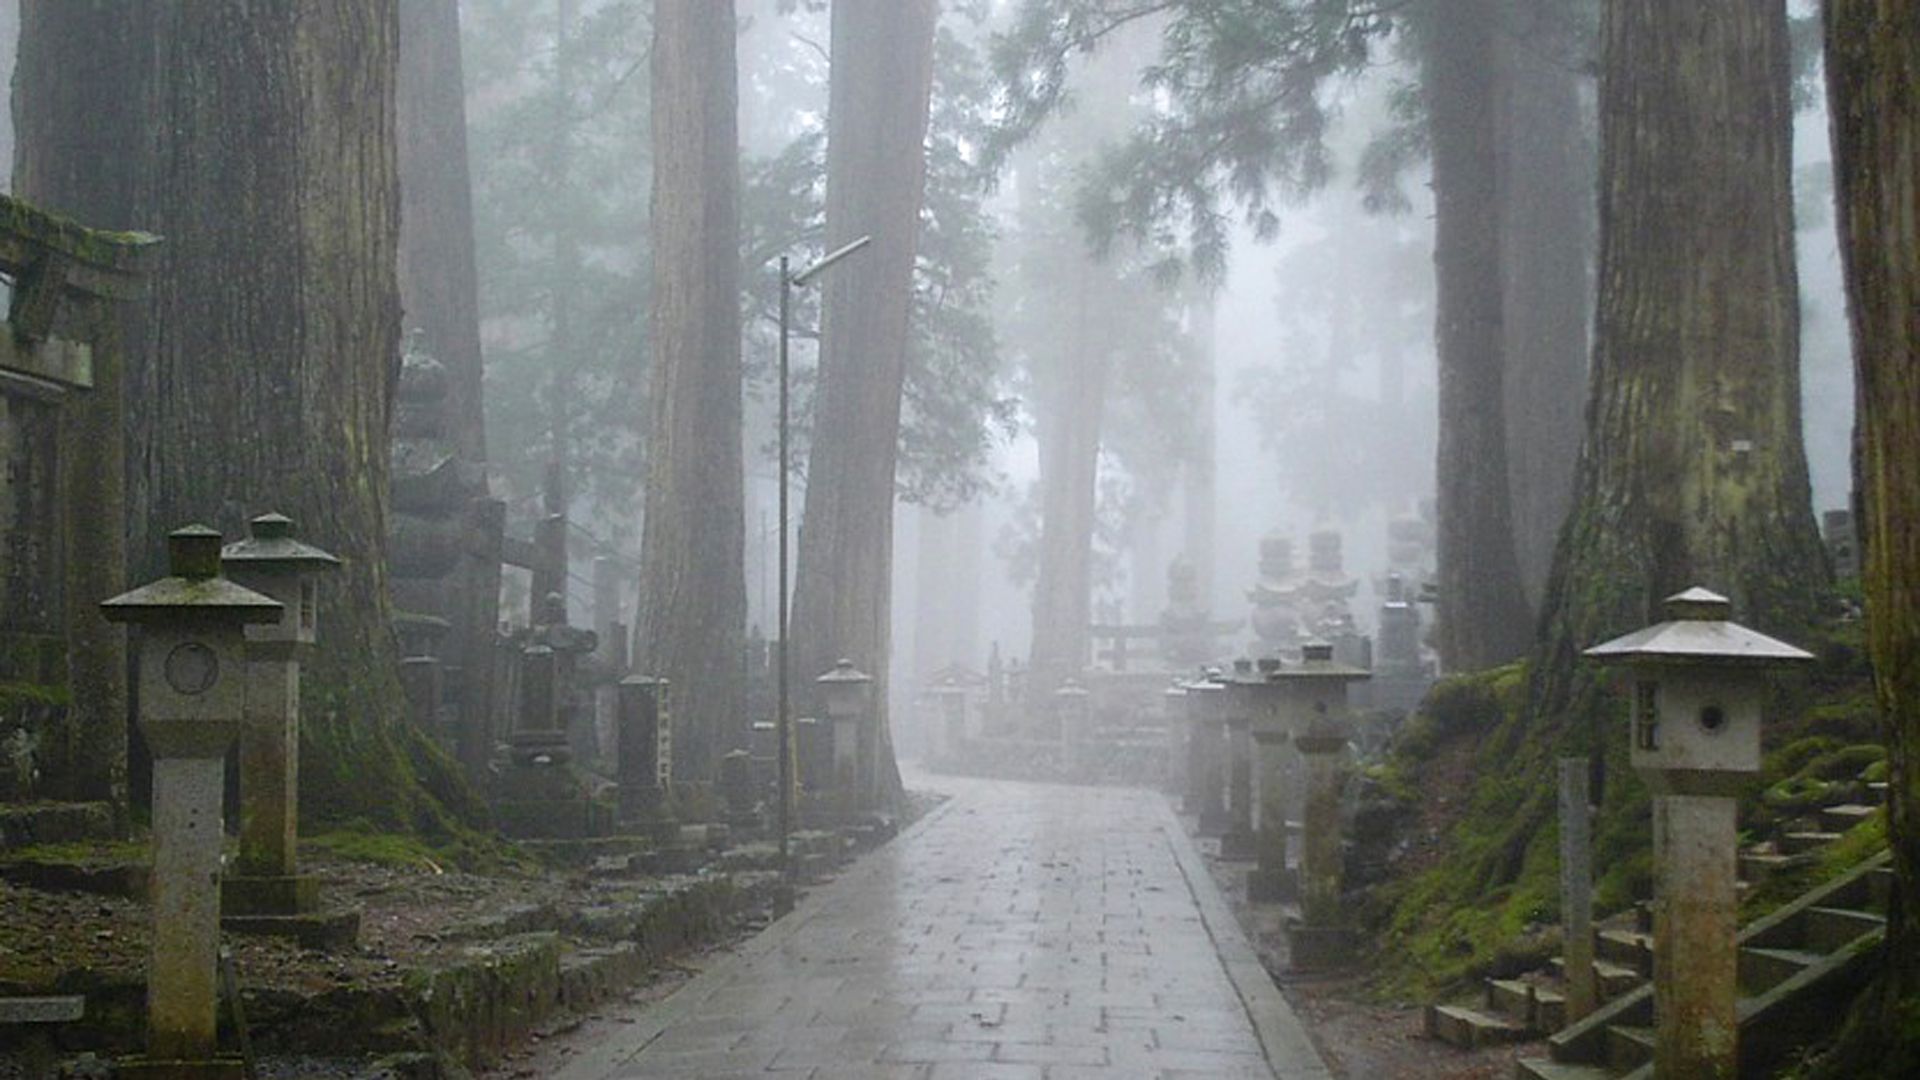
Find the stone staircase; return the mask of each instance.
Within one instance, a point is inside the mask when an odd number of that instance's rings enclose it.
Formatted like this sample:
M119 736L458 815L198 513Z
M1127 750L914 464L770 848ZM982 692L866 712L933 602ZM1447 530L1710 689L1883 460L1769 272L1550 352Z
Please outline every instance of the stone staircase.
M1765 1076L1795 1049L1829 1035L1846 1013L1835 1004L1846 1001L1870 977L1885 930L1885 912L1892 885L1889 856L1883 852L1833 881L1812 890L1742 930L1739 936L1739 1043L1741 1076ZM1610 997L1592 1015L1547 1037L1548 1059L1520 1059L1515 1072L1522 1080L1611 1080L1652 1076L1653 989L1645 980L1634 989Z
M1430 1004L1424 1018L1425 1035L1468 1049L1536 1039L1561 1030L1566 1022L1564 958L1554 957L1548 969L1513 978L1485 980L1479 1004ZM1651 984L1654 958L1650 908L1643 902L1632 911L1596 926L1593 965L1600 1012L1638 994L1646 999L1644 1023L1622 1023L1601 1042L1602 1060L1632 1061L1644 1042L1647 1060L1651 1057ZM1818 809L1785 824L1773 838L1746 847L1739 855L1739 886L1743 894L1774 874L1808 865L1817 859L1820 851L1880 811L1880 806L1848 801ZM1741 977L1746 986L1750 974L1762 979L1792 975L1804 949L1770 950L1758 944L1751 959L1743 949ZM1853 912L1856 923L1845 922L1848 916L1824 913L1808 917L1819 925L1812 938L1824 944L1854 928L1866 933L1865 919L1881 920L1878 914ZM1574 1078L1620 1074L1607 1072L1553 1071L1557 1061L1533 1063L1550 1071L1521 1074L1527 1076ZM1856 788L1884 801L1886 783L1869 783Z

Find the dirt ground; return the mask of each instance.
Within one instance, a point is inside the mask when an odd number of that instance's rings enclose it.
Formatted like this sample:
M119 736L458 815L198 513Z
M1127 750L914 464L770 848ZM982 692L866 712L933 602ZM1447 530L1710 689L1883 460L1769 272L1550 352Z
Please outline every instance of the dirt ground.
M1516 1057L1545 1057L1545 1043L1535 1042L1467 1051L1424 1036L1423 1030L1424 1002L1378 1004L1365 999L1361 975L1297 977L1287 975L1288 956L1280 909L1269 906L1251 907L1246 903L1246 864L1221 862L1209 856L1208 865L1227 900L1269 972L1279 973L1276 980L1283 994L1303 1022L1335 1076L1371 1080L1506 1080L1514 1075Z

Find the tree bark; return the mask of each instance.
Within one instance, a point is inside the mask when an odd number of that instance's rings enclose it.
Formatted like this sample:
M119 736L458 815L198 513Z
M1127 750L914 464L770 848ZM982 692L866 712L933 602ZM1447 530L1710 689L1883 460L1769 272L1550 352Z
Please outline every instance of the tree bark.
M398 164L401 186L399 280L404 327L423 333L426 350L446 367L448 386L444 409L449 421L447 436L462 459L483 463L485 454L477 277L458 6L457 0L400 0L397 108Z
M1599 290L1587 431L1571 513L1561 536L1534 668L1530 711L1539 723L1591 725L1601 714L1592 677L1577 665L1579 650L1655 619L1661 598L1696 583L1731 596L1741 621L1790 640L1803 632L1814 613L1827 562L1813 520L1800 417L1797 298L1790 177L1791 138L1786 16L1782 0L1713 0L1694 4L1617 0L1606 7L1602 41ZM1590 726L1573 738L1596 746Z
M937 0L841 0L833 5L826 208L826 250L870 234L871 247L828 271L822 280L825 315L791 625L794 686L807 694L815 678L844 656L875 678L874 699L884 711L888 679L893 503L908 322L926 167L924 146L928 124ZM883 772L890 772L891 742L882 716Z
M1051 708L1050 693L1069 677L1078 679L1089 662L1093 549L1102 425L1111 360L1105 335L1095 330L1096 283L1109 277L1078 253L1071 261L1071 279L1056 297L1070 332L1056 335L1054 355L1043 357L1040 370L1035 372L1041 508L1038 569L1034 588L1030 684L1036 709Z
M1431 134L1435 222L1436 344L1439 366L1439 438L1437 484L1439 621L1436 636L1442 662L1449 670L1476 669L1515 659L1528 648L1530 623L1515 552L1503 402L1505 328L1502 298L1499 158L1496 153L1494 52L1497 0L1459 0L1425 26L1424 80Z
M744 739L745 701L742 674L745 608L740 322L738 278L738 154L734 3L729 0L660 0L655 9L651 80L653 140L651 361L646 489L639 605L635 620L636 669L670 679L675 694L675 772L687 778L706 779L716 766L717 751Z
M1569 0L1517 0L1506 7L1507 19L1496 48L1499 101L1500 218L1505 370L1505 408L1515 552L1531 610L1539 609L1558 536L1570 499L1583 428L1592 299L1595 148L1589 136L1590 119L1581 99L1579 54L1571 38Z
M1887 742L1890 771L1888 829L1896 880L1880 982L1866 1000L1865 1021L1842 1046L1849 1054L1830 1075L1911 1075L1920 1070L1920 1039L1911 1022L1920 999L1920 595L1913 586L1920 573L1920 408L1920 69L1920 4L1912 0L1828 0L1825 7L1826 63L1840 236L1850 308L1857 385L1856 482L1860 504L1868 642Z
M75 183L73 199L125 200L121 213L100 214L162 235L149 298L127 328L128 543L132 577L144 579L164 570L164 533L193 520L239 536L251 515L274 509L294 517L304 538L341 556L343 567L322 583L320 647L308 663L301 797L305 816L431 831L452 827L448 809L475 821L480 815L458 775L403 724L385 571L389 412L397 369L399 309L395 272L399 192L395 168L394 97L398 19L394 0L345 5L313 0L267 5L231 0L168 0L133 6L61 1L30 4L24 14L73 48L95 50L90 63L45 72L91 110L47 117L53 137L96 134L51 168L48 184ZM126 138L106 143L98 117ZM23 150L22 178L39 169Z

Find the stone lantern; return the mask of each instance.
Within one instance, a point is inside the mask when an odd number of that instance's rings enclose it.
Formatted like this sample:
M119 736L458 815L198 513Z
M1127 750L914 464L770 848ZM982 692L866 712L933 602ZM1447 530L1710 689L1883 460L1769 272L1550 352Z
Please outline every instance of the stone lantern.
M830 671L815 679L824 696L827 714L832 726L833 772L835 786L853 807L867 807L871 804L874 750L871 717L873 678L855 668L851 660L843 658Z
M170 575L101 603L107 620L141 627L137 663L138 721L153 755L152 836L154 864L149 895L153 918L148 977L147 1055L120 1070L122 1075L240 1078L244 1070L240 1060L219 1058L216 1027L220 856L223 833L221 811L226 751L239 734L246 711L248 676L246 625L277 625L285 615L281 602L220 577L221 535L203 526L189 526L169 534Z
M317 881L298 875L296 859L297 802L301 655L316 641L317 578L340 564L333 555L295 539L292 520L272 512L252 519L248 537L225 546L221 552L222 568L233 581L277 600L283 606L280 620L246 627L245 719L240 732L239 775L241 817L238 874L223 882L222 911L228 916L285 916L313 912L317 906Z
M1091 734L1091 704L1089 691L1076 680L1069 678L1054 692L1054 707L1060 730L1065 779L1079 778L1088 767L1087 752Z
M952 761L958 761L962 757L968 736L968 689L950 674L932 688L932 695L937 704L941 727L938 743L943 756Z
M1662 1076L1730 1078L1737 1074L1737 991L1736 796L1741 784L1760 771L1762 710L1768 670L1809 662L1812 654L1730 621L1731 605L1726 598L1696 586L1665 600L1666 621L1588 649L1584 654L1604 663L1625 665L1631 675L1631 763L1654 794L1655 1071Z
M1315 970L1336 966L1345 961L1350 942L1342 905L1343 859L1340 805L1346 777L1346 754L1349 742L1348 689L1352 683L1370 678L1370 672L1336 662L1332 644L1315 642L1303 646L1301 663L1293 669L1275 672L1273 678L1292 685L1284 698L1285 725L1301 763L1303 798L1299 893L1302 916L1288 926L1290 957L1295 970Z

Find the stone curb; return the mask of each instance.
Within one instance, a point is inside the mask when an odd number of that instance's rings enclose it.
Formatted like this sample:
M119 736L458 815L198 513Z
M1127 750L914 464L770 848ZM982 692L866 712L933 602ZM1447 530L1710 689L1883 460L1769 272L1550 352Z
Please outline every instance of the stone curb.
M1278 1080L1329 1080L1333 1076L1294 1011L1282 996L1230 911L1203 859L1163 796L1155 797L1163 818L1163 828L1219 959L1253 1025L1268 1062Z

